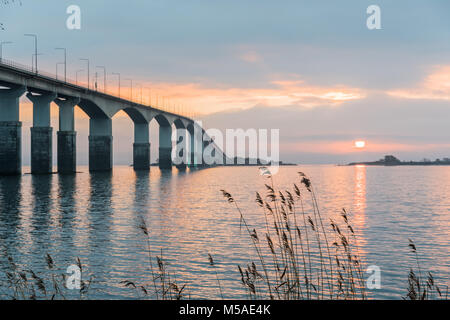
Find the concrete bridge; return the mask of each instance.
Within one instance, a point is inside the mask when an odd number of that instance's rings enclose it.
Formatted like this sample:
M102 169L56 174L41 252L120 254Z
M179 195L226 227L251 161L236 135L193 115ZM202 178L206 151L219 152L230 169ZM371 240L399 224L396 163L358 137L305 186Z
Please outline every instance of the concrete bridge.
M113 169L112 117L120 111L124 111L132 120L134 124L133 166L137 170L148 170L150 166L150 148L149 123L154 118L159 125L159 168L164 169L172 169L172 123L178 129L189 132L190 140L189 156L180 154L186 160L176 166L183 170L187 165L192 166L202 165L203 161L202 154L205 147L214 142L206 136L204 130L193 120L181 115L164 111L157 108L137 103L60 80L8 61L2 60L0 66L0 175L21 174L21 139L22 125L19 118L20 98L24 94L33 104L33 125L31 129L31 173L36 174L52 173L52 147L53 129L50 125L50 103L55 102L59 107L59 129L57 133L57 164L59 173L76 173L76 134L74 126L74 107L79 106L89 117L89 171L108 171ZM180 136L177 146L187 142L187 134ZM194 131L200 132L201 137L199 141L195 141ZM214 151L224 156L221 150L214 145Z

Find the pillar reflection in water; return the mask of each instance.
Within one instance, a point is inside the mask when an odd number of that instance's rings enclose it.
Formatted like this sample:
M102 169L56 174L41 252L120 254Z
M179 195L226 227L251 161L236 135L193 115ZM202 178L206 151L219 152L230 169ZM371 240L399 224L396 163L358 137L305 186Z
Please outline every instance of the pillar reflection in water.
M161 212L158 213L163 216L166 212L170 210L171 206L171 202L173 190L172 189L173 177L176 171L172 169L173 170L161 170L158 179L155 192L157 193L156 199L158 203L157 209Z
M33 240L33 244L37 250L41 250L46 244L50 243L50 225L52 222L50 213L53 203L51 196L52 183L53 179L53 175L33 175L31 179L32 183L32 205L33 207L32 212L31 233Z
M111 204L112 198L112 172L91 172L89 180L90 186L90 191L88 208L87 212L88 228L87 246L88 252L88 265L94 270L96 270L96 279L99 281L108 281L107 277L109 264L107 262L111 253L111 230L113 221L113 212Z
M29 231L30 245L28 249L31 254L28 257L29 261L25 261L25 264L31 266L39 266L34 269L44 268L45 262L45 257L47 253L52 253L52 246L55 242L53 240L54 233L52 227L53 220L51 215L52 211L53 201L51 193L52 189L53 175L44 174L46 175L31 175L31 203L32 207L31 214L30 223L27 231Z
M59 201L58 218L58 223L61 229L61 238L65 245L70 247L71 249L74 248L74 230L77 218L76 215L78 211L76 205L75 197L77 193L76 174L70 174L66 175L58 175L58 197Z
M135 171L135 181L134 204L134 212L136 217L138 218L141 216L145 218L145 214L147 213L149 206L149 199L148 195L150 194L149 190L150 188L149 184L150 180L150 171Z
M17 248L21 246L18 232L21 227L21 213L20 215L22 199L22 176L5 176L0 178L0 240L10 252L15 252Z
M127 253L127 254L136 255L135 265L132 269L128 268L122 268L123 272L122 274L123 280L129 280L130 278L139 283L151 283L151 276L148 271L149 263L153 263L150 258L160 253L153 251L150 257L149 252L153 247L147 239L149 237L153 234L153 227L150 218L152 214L150 194L152 194L150 190L150 171L140 170L142 171L134 171L134 182L133 215L129 217L130 222L122 226L122 230L129 238L135 237L131 243L137 243L137 248L127 248ZM142 225L142 220L145 221L145 224L150 231L148 235L144 235L143 229L138 228ZM132 251L128 254L128 250Z

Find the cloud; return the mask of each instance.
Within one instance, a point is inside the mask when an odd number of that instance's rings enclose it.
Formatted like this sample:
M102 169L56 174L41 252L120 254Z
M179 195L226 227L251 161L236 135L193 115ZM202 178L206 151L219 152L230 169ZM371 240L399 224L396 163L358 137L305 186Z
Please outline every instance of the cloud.
M253 51L249 51L244 53L239 57L242 61L250 63L258 63L263 61L263 60L262 56L257 53Z
M393 90L386 92L390 95L401 98L410 99L444 100L450 100L450 66L448 65L442 66L434 67L434 69L424 80L420 85L415 88L405 89L399 89Z
M144 86L152 89L152 100L154 104L158 95L158 104L162 106L162 97L169 97L170 104L177 105L182 102L190 109L195 109L196 113L206 114L237 109L247 109L257 105L262 105L272 107L287 105L297 105L305 107L313 107L326 104L335 106L348 101L363 99L366 94L362 89L345 86L341 85L337 86L318 86L310 85L304 81L300 80L274 80L268 83L268 88L263 88L259 87L249 88L233 87L221 85L210 87L193 83L184 84L170 83L146 83ZM147 92L144 101L148 100Z

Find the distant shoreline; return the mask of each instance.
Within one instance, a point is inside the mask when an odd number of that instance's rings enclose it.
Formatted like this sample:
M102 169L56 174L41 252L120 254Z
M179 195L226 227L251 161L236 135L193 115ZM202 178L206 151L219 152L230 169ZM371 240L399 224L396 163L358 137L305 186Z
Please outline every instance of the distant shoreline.
M377 161L367 162L354 162L344 165L340 166L355 166L359 165L374 166L450 166L450 158L444 158L443 160L437 159L433 161L429 160L417 161L401 161L395 157L391 155L386 155L384 158Z
M416 162L410 161L412 162L403 162L400 164L396 164L390 165L372 162L351 163L342 165L343 164L339 164L336 166L356 166L360 165L373 166L450 166L450 163L436 163L420 162Z

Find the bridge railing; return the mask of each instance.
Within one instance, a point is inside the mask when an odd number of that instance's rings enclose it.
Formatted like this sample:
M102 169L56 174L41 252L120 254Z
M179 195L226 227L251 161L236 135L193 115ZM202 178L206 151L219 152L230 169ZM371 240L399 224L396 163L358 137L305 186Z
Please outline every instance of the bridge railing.
M88 90L94 92L98 92L138 104L158 109L162 111L169 112L181 115L181 116L191 118L193 116L180 110L172 110L166 107L159 104L151 103L145 103L144 99L133 97L127 97L119 96L116 91L109 90L104 88L104 85L102 89L93 89L82 86L87 84L82 81L78 81L68 78L63 77L59 77L55 74L39 70L23 64L18 63L14 61L0 58L0 65L3 65L21 72L25 72L47 78L53 81L57 81L63 84L68 84L81 88L79 89Z

